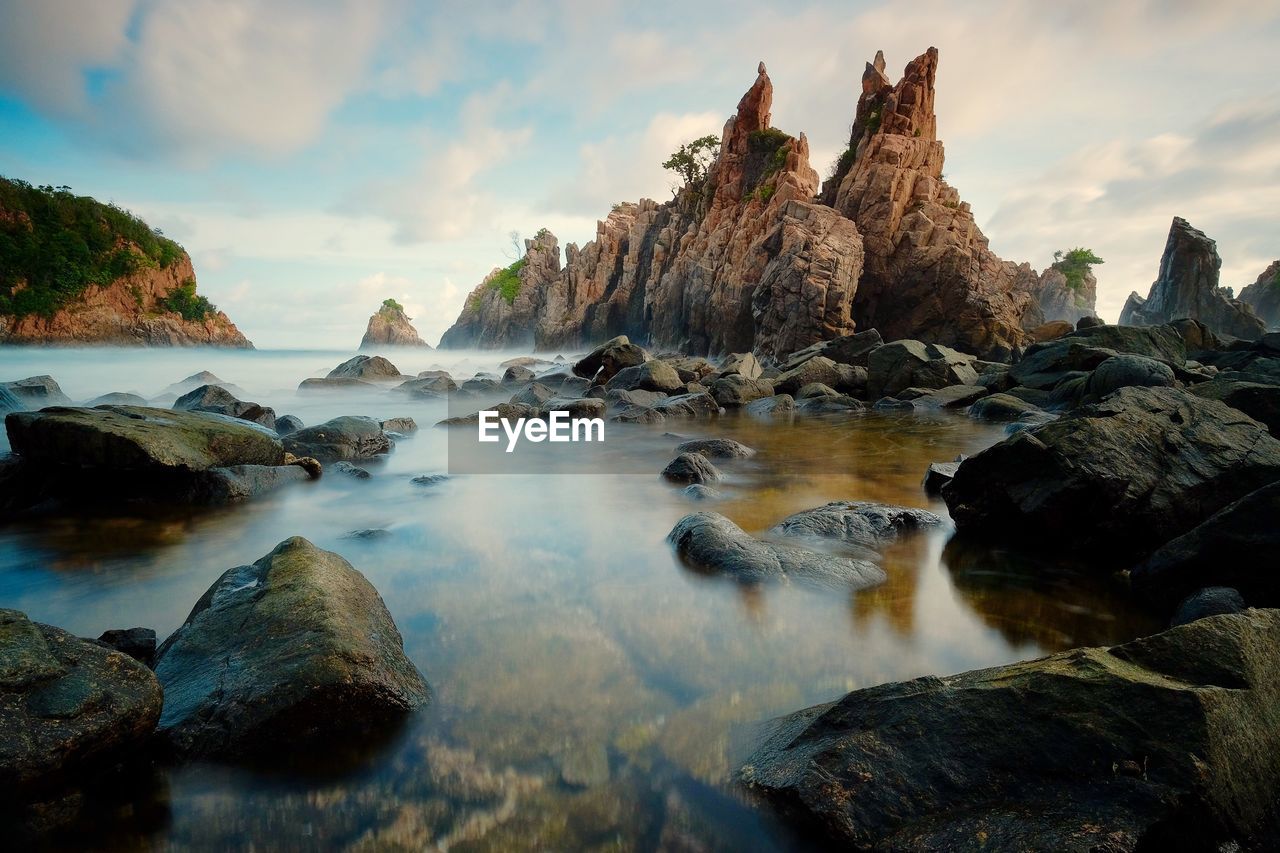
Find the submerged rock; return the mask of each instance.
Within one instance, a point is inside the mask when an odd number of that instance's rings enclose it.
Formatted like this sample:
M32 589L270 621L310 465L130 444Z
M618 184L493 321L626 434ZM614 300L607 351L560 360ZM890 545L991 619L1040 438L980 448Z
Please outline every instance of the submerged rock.
M92 641L81 639L55 627L32 622L18 610L0 609L0 787L6 792L0 806L0 818L6 827L6 845L21 845L21 838L12 834L15 827L39 820L39 812L28 813L28 806L72 796L70 809L75 810L75 790L118 765L139 759L144 753L161 713L162 689L150 669L129 655Z
M722 410L709 393L702 392L675 395L659 401L653 404L652 409L667 418L699 418L715 416Z
M284 448L297 456L310 456L322 462L368 459L387 453L392 449L392 444L377 420L359 416L342 416L313 427L304 428L283 437Z
M180 397L174 403L172 408L177 411L189 411L210 412L257 423L274 431L276 424L275 411L269 407L264 407L257 403L241 401L223 387L216 385L205 385L195 389Z
M1076 409L1053 422L1021 431L963 462L943 495L959 531L988 537L1023 539L1116 562L1141 557L1251 491L1280 478L1280 444L1261 424L1222 404L1171 388L1123 388L1099 403Z
M792 578L847 583L858 588L873 586L884 581L885 575L879 567L870 562L839 557L799 548L781 546L752 537L727 518L716 513L702 512L686 516L679 521L667 537L681 559L688 565L700 571L722 573L742 582L751 583Z
M942 518L926 510L891 505L870 501L834 501L819 507L793 514L777 524L770 532L782 536L837 540L875 553L898 539L900 535L941 525Z
M748 458L756 454L755 450L733 439L719 438L690 439L681 443L675 448L678 454L697 453L709 458L728 459L737 459Z
M1222 849L1230 841L1249 849L1275 846L1280 806L1280 611L1255 611L1212 617L1115 647L1077 649L1041 659L939 678L929 677L852 692L840 700L779 719L738 774L742 784L783 813L833 843L858 849L965 850L1043 849L1064 850Z
M252 565L230 569L202 596L185 622L159 647L155 670L166 694L158 730L179 753L188 756L241 758L323 746L338 734L360 735L392 723L428 700L428 686L403 651L403 640L375 588L341 556L320 549L300 537L292 537Z
M721 500L724 496L720 491L698 483L687 485L682 491L683 495L691 500L699 502Z

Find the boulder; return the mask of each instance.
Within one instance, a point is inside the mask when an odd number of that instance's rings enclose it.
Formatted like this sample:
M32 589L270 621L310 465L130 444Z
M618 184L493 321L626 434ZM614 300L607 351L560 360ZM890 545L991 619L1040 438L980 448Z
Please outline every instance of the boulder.
M538 416L538 408L522 403L498 403L492 406L492 410L498 412L499 420L513 422ZM467 415L451 417L436 423L436 427L454 427L469 426L473 427L479 423L479 413L475 412Z
M1027 350L1022 359L1008 371L1009 378L1018 385L1035 389L1045 390L1052 389L1068 377L1092 371L1105 361L1118 353L1114 350L1098 347L1071 337L1067 337L1050 343L1034 345Z
M256 403L241 401L223 387L216 385L204 385L192 390L175 401L172 408L177 411L211 412L258 423L268 429L275 429L276 415L270 407L263 407Z
M739 374L732 374L714 380L710 386L710 393L718 405L728 408L740 407L759 399L774 395L774 385L770 380L760 379L751 379Z
M1053 422L1019 432L962 463L944 496L959 531L1003 539L1020 538L1043 544L1051 541L1056 550L1092 554L1100 564L1141 557L1244 495L1280 478L1280 444L1262 425L1235 410L1176 388L1123 388L1098 403L1076 409Z
M285 436L304 428L306 426L301 419L292 415L284 415L276 419L275 429L276 433L281 436Z
M652 408L640 406L627 406L610 417L610 421L621 423L656 424L665 422L666 415Z
M558 396L591 396L588 393L592 386L590 381L579 377L566 377L561 383L557 392Z
M569 413L571 420L601 418L605 415L607 407L605 400L587 397L589 398L553 398L543 403L539 410L540 414L544 417L553 411L564 411Z
M659 392L640 390L614 390L606 392L605 399L607 405L613 408L648 407L668 398L669 395L663 392Z
M738 375L748 380L759 378L763 367L752 352L730 354L722 361L716 375L721 378L734 375Z
M533 407L540 407L546 402L556 397L556 393L549 387L539 382L533 382L512 396L510 402L514 404L522 404Z
M755 416L767 416L789 415L794 413L796 407L794 398L785 394L777 395L753 401L744 407L744 411Z
M925 510L891 505L869 501L834 501L819 507L793 514L777 524L770 532L780 536L836 540L844 544L874 553L897 540L901 534L914 532L941 525L943 520L935 514Z
M1280 551L1280 484L1279 480L1254 490L1226 506L1183 534L1166 542L1130 572L1130 580L1135 592L1160 607L1169 608L1186 596L1203 587L1226 586L1239 590L1250 604L1280 607L1280 574L1275 557Z
M135 659L104 644L78 638L58 628L33 622L20 611L0 608L0 787L5 792L0 811L10 849L24 849L29 840L22 837L26 830L41 830L40 804L68 798L74 810L77 790L122 764L132 762L143 756L161 713L162 689L150 670ZM54 812L67 808L58 804Z
M841 382L841 375L834 361L822 356L816 356L785 372L772 382L775 393L783 393L795 396L800 389L807 385L817 383L833 386Z
M95 407L105 405L115 405L148 406L147 400L139 395L125 392L111 392L89 400L84 405L88 407Z
M1111 350L1116 353L1130 353L1160 360L1174 366L1181 366L1186 361L1186 345L1181 334L1173 326L1129 327L1102 324L1080 329L1063 339L1081 342L1092 347Z
M1241 302L1249 305L1268 330L1280 330L1280 260L1271 262L1255 281L1242 289L1239 298Z
M98 636L98 641L138 661L148 667L152 666L157 646L157 635L153 629L138 627L127 629L111 629Z
M307 392L326 391L378 391L378 385L358 379L346 377L339 378L311 378L305 379L298 385L298 390Z
M796 401L794 407L796 413L809 415L822 414L843 414L865 410L865 404L861 401L846 395L836 394L814 396Z
M179 754L190 757L255 758L284 751L331 749L338 735L361 736L388 725L428 700L428 686L404 653L402 639L375 588L341 556L320 549L301 537L292 537L252 565L230 569L200 598L187 619L158 649L155 671L166 696L158 731Z
M297 456L310 456L322 462L368 459L390 452L392 445L379 423L372 418L357 416L342 416L316 426L305 428L283 437L284 449Z
M415 396L432 397L445 395L452 391L456 390L458 386L449 375L440 375L424 376L420 375L416 378L407 380L396 386L393 390L397 392L410 394ZM434 373L443 373L441 370Z
M308 463L320 464L313 459L294 460L291 464L286 458L286 465L240 465L212 468L190 481L182 490L169 492L156 489L151 499L171 498L185 502L219 504L243 501L293 483L300 483L310 479L315 479L320 475Z
M683 389L684 383L675 369L669 363L659 360L651 360L640 364L624 368L618 371L606 384L607 390L645 390L672 393Z
M36 410L51 406L69 406L73 403L62 391L57 382L50 375L42 375L0 384L3 388L20 401L22 410Z
M979 385L956 385L935 389L906 389L899 394L899 399L910 399L916 409L962 409L989 395L988 389Z
M822 397L836 397L841 395L835 389L822 383L814 382L801 387L794 395L797 400L805 400Z
M1158 276L1145 299L1135 293L1131 294L1120 315L1120 324L1139 326L1158 325L1182 318L1197 320L1215 333L1255 341L1264 332L1264 325L1249 305L1231 297L1219 285L1220 259L1214 241L1179 217L1174 217L1160 264Z
M1073 323L1065 320L1053 320L1036 327L1030 333L1035 342L1045 342L1055 340L1064 336L1075 330Z
M331 370L326 379L353 379L379 381L402 378L398 368L387 359L381 356L357 355Z
M834 556L800 548L786 547L755 539L727 518L716 513L703 512L686 516L678 522L667 537L684 563L697 571L724 575L743 583L758 583L766 581L792 579L844 584L857 588L871 587L884 581L886 575L874 563Z
M1042 411L1039 407L1009 394L999 393L979 399L972 404L968 412L969 417L981 420L1000 422L1010 422L1017 421L1027 414Z
M709 458L728 459L739 459L748 458L756 454L755 450L733 439L719 438L706 438L685 441L676 446L676 452L680 454L691 453L697 453Z
M402 416L380 421L380 425L383 430L397 433L403 436L411 435L417 432L419 428L414 418L405 416Z
M1100 399L1123 387L1172 387L1176 382L1173 370L1166 364L1148 357L1130 354L1118 354L1102 362L1090 375L1085 384L1086 394L1095 399Z
M574 364L572 368L573 373L580 377L592 380L604 369L605 375L595 380L601 384L607 383L619 370L640 364L648 360L648 354L641 348L632 344L627 336L621 335L609 340L597 347L590 353Z
M823 356L839 364L863 367L867 366L870 352L884 343L877 329L870 329L865 331L843 336L814 344L787 357L783 365L784 370L791 370L813 357Z
M533 381L536 375L534 371L526 367L517 365L513 365L506 368L501 379L502 384L507 385L518 385L524 383Z
M28 463L71 468L140 472L166 471L187 473L234 465L283 465L284 451L276 434L246 421L210 413L173 411L143 407L110 406L99 408L53 407L40 412L12 413L5 418L12 450Z
M937 389L955 385L975 385L978 380L978 373L974 366L975 358L946 347L909 340L898 340L872 350L868 360L867 394L871 397L895 396L904 389L913 387Z
M371 473L367 470L344 460L333 463L329 468L334 472L346 475L355 479L366 480L371 479Z
M931 497L940 496L944 487L952 481L959 466L960 461L953 462L935 462L930 464L927 469L922 484L925 493Z
M721 473L703 454L699 453L682 452L669 463L660 475L670 482L685 484L697 484L718 483L722 478Z
M1214 616L1112 648L1075 649L1044 658L939 678L932 676L855 691L837 701L774 720L738 775L742 785L831 846L871 850L1057 850L1096 851L1258 849L1274 847L1280 811L1280 611L1249 610L1241 614Z
M1237 590L1227 587L1206 587L1189 596L1180 603L1170 623L1171 628L1211 616L1239 613L1246 609L1245 601Z
M687 498L693 501L699 502L720 500L724 497L722 493L717 490L704 485L695 483L687 486L682 490L682 494Z
M1217 400L1266 425L1273 436L1280 439L1280 385L1249 382L1232 379L1215 378L1210 381L1196 384L1189 389L1191 393L1206 399Z
M1076 323L1076 329L1081 330L1098 326L1106 325L1105 321L1096 316L1082 316Z
M721 411L720 407L709 393L689 393L669 397L653 404L652 409L667 418L699 418L715 416Z

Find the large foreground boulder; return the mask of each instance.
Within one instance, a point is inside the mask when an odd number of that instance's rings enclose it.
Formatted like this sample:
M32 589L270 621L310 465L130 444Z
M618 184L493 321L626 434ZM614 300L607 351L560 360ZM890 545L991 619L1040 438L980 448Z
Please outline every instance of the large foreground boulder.
M959 531L992 538L1028 540L1056 550L1089 553L1103 565L1139 558L1246 494L1280 478L1280 442L1270 436L1264 426L1236 410L1175 388L1123 388L1099 403L1081 407L1048 424L1021 431L963 462L943 494Z
M871 587L884 581L884 572L876 565L864 560L848 559L799 548L784 547L752 537L726 517L716 513L703 512L686 516L677 523L667 537L684 563L697 571L724 575L744 583L792 580L847 584L855 588Z
M105 645L78 638L58 628L31 622L22 612L0 608L0 788L5 792L0 807L0 821L7 825L9 817L22 824L34 817L25 811L30 804L60 800L101 775L139 756L153 732L161 713L162 691L150 669L127 655ZM18 842L9 834L7 844Z
M155 670L166 695L158 730L179 753L187 756L254 757L286 750L322 747L336 734L362 734L392 723L428 700L427 684L403 651L403 641L380 596L367 579L339 555L318 548L302 537L292 537L252 565L230 569L200 598L185 622L157 650Z
M929 677L856 691L833 703L780 718L739 775L744 784L783 812L836 843L858 849L907 850L1213 850L1230 841L1251 849L1273 849L1280 840L1280 610L1251 610L1239 614L1214 616L1119 646L1073 650L1042 659L940 678Z

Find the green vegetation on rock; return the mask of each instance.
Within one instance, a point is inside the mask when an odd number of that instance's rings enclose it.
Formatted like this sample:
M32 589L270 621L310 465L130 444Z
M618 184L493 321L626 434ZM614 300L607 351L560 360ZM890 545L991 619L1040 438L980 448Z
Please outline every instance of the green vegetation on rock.
M720 144L720 138L715 135L707 135L681 145L663 164L663 168L674 171L683 178L686 186L692 186L703 182Z
M132 214L116 206L73 194L68 187L33 186L25 182L0 177L0 314L50 316L93 284L103 285L146 268L168 268L183 256L183 248Z
M519 274L525 263L523 257L500 271L490 279L487 286L491 289L499 291L508 304L512 304L520 291L521 285Z
M1054 263L1051 265L1065 276L1067 287L1078 292L1083 286L1085 277L1091 272L1093 265L1105 263L1102 259L1088 249L1078 247L1067 251L1059 250L1054 253Z
M403 313L404 310L402 305L392 298L386 298L382 304L382 308L388 310L397 311Z
M192 278L188 278L159 302L164 309L180 314L186 321L200 321L216 311L216 307L205 297L196 293L196 281Z

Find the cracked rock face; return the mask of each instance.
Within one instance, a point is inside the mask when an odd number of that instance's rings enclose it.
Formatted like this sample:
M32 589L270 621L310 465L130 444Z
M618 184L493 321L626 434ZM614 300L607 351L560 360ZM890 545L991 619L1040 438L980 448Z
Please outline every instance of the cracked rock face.
M1260 339L1265 326L1247 303L1229 297L1219 286L1220 259L1214 241L1180 217L1175 217L1171 226L1157 277L1145 299L1135 292L1130 295L1120 315L1121 325L1158 325L1185 318L1199 321L1212 332L1252 340Z
M179 753L190 756L255 757L285 749L322 743L335 734L359 734L391 724L428 700L428 686L404 652L401 637L375 588L341 556L318 548L301 537L292 537L252 565L228 569L200 599L185 622L157 650L155 671L166 694L158 730Z

